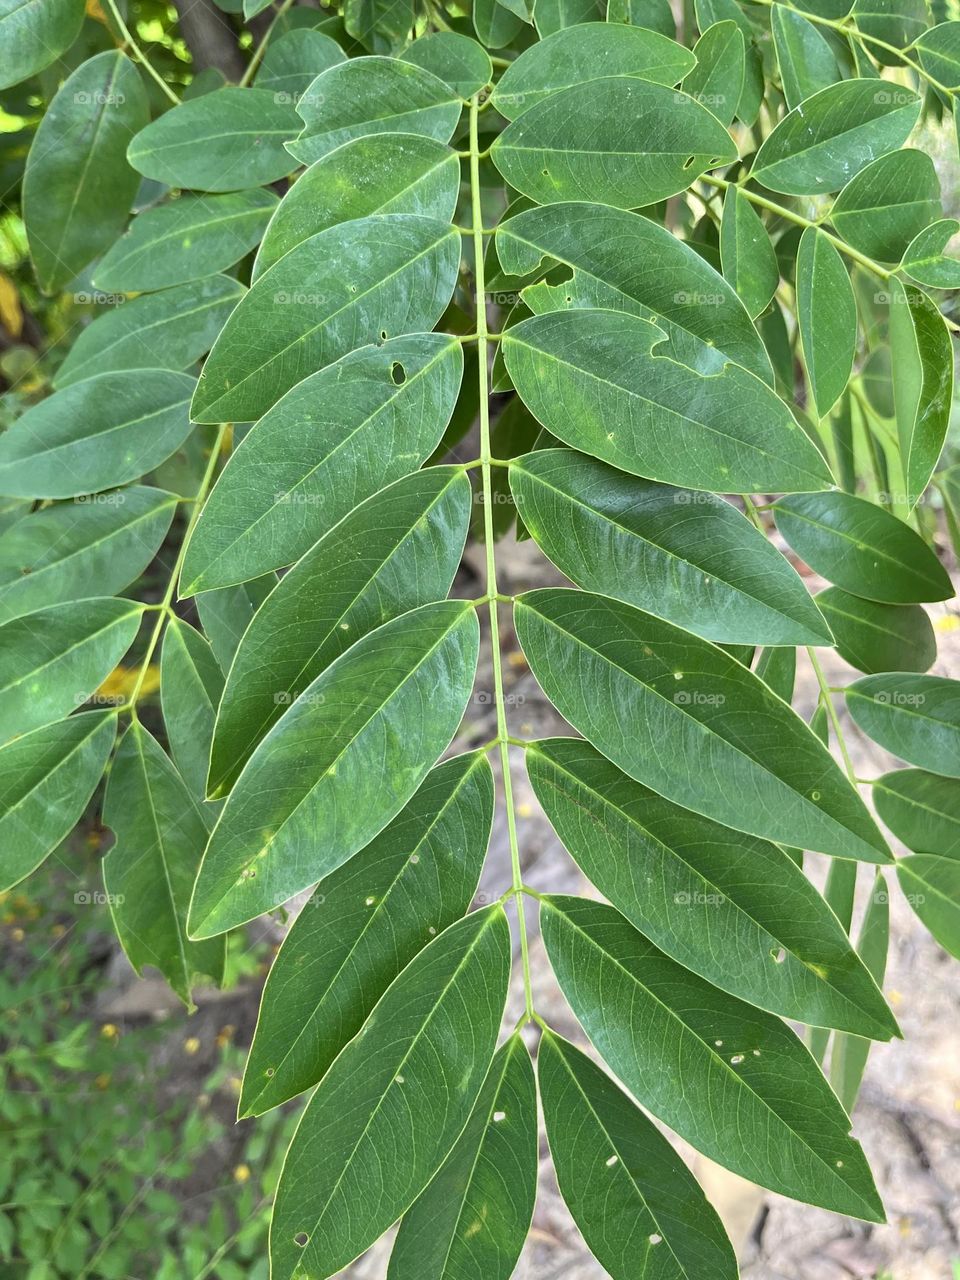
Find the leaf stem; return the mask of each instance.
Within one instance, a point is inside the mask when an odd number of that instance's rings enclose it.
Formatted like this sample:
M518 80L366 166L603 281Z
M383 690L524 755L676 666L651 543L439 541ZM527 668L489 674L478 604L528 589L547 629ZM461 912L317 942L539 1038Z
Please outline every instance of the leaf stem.
M193 506L165 593L158 606L158 617L148 642L146 652L140 667L135 685L127 702L116 710L130 712L133 718L137 719L137 703L151 661L165 624L173 614L172 603L180 572L192 531L200 515L205 497L212 483L221 451L221 444L230 424L221 424L211 448L210 458L195 497Z
M816 676L820 691L820 696L832 725L839 749L841 753L849 780L853 786L857 785L856 772L847 748L841 726L831 696L830 687L827 683L818 659L813 648L809 646L805 649Z
M116 5L115 0L106 0L108 9L120 32L125 42L148 73L156 82L174 105L179 105L181 100L153 66L142 50L127 26Z
M872 259L858 251L837 236L823 228L818 221L809 219L752 191L748 188L710 174L704 174L701 179L723 190L736 186L749 201L794 223L805 228L815 227L840 251L882 279L890 279L895 273L885 268Z
M479 165L479 95L474 95L470 104L470 174L472 219L474 236L477 315L481 476L484 501L484 532L486 584L491 632L492 669L499 745L512 873L512 895L515 900L521 951L526 1019L534 1018L528 939L524 913L523 886L511 779L510 746L504 699L498 611L499 596L496 575L492 490L491 437L489 411L488 336L486 316L483 251L483 230Z
M239 87L245 88L249 86L262 60L273 34L274 28L280 19L292 5L293 0L284 0L253 54L239 82Z

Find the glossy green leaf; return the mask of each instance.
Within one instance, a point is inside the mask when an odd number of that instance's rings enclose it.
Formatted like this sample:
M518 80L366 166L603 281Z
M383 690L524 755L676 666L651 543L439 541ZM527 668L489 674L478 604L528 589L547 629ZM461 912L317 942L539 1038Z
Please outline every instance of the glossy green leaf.
M810 1024L837 1027L879 1039L898 1034L896 1024L873 980L856 956L840 923L797 865L776 845L751 838L673 804L625 776L589 744L574 738L543 740L528 748L525 756L531 784L551 824L588 879L641 932L676 961L727 992L779 1015Z
M464 472L454 467L433 467L401 479L362 503L315 545L281 580L252 620L237 653L219 711L210 769L209 794L225 795L261 738L303 691L334 660L361 637L397 615L446 596L460 560L471 510L472 490Z
M656 31L670 38L675 38L677 33L675 20L668 0L608 0L606 17L608 22L630 25Z
M239 1106L241 1116L262 1113L308 1089L324 1076L331 1062L359 1030L386 988L431 939L465 914L475 893L488 843L494 804L493 776L485 755L477 752L456 757L434 768L408 804L366 849L321 882L288 933L268 976L254 1039L247 1062Z
M0 0L0 44L4 51L4 62L0 77L0 89L6 89L32 76L57 60L73 43L80 31L85 9L84 0L46 0L27 4L22 0Z
M523 28L525 22L496 0L474 0L472 7L472 18L475 31L480 42L490 49L500 49L510 43Z
M960 289L960 260L946 255L946 248L960 230L960 221L951 218L939 221L919 233L905 250L902 265L905 272L911 279L928 286L940 289Z
M762 221L750 202L736 186L727 189L724 199L720 233L720 251L724 277L734 286L751 318L755 317L765 310L776 291L780 278L776 254Z
M920 290L891 281L890 310L890 344L897 433L906 492L904 498L907 506L912 507L921 497L937 464L946 435L952 405L954 368L952 343L946 324L932 300Z
M736 112L739 119L750 127L754 125L764 97L765 89L763 58L758 43L759 29L748 17L736 0L694 0L694 9L697 25L702 32L721 21L733 21L741 32L745 46L744 81Z
M724 20L707 27L696 43L693 52L698 64L687 73L683 81L683 91L708 108L726 127L732 123L742 96L745 76L745 46L743 34L735 21Z
M278 202L272 191L254 190L201 197L188 195L139 213L123 236L116 240L94 270L94 281L99 289L124 292L155 290L206 278L231 266L256 246Z
M839 80L841 75L833 50L817 26L790 7L774 2L771 12L771 28L784 95L788 108L792 109L814 94Z
M603 76L630 76L665 85L677 84L694 66L693 55L674 41L644 28L598 22L588 22L559 30L530 46L502 73L492 96L493 106L509 120L515 119L552 94Z
M585 199L629 209L656 202L684 190L707 169L736 160L736 149L727 131L705 107L682 92L630 76L613 76L595 81L587 94L579 85L553 94L533 105L499 135L492 146L491 159L509 184L541 203Z
M857 308L852 286L844 261L836 247L819 228L808 227L801 238L796 261L797 318L809 388L813 403L812 407L821 419L828 414L844 391L850 378L857 345Z
M560 1191L588 1245L613 1280L643 1280L648 1277L668 1277L685 1280L707 1275L717 1280L737 1280L737 1260L720 1221L701 1188L671 1144L608 1075L571 1044L547 1030L540 1039L537 1067L547 1133Z
M891 860L883 840L859 797L809 728L750 671L712 644L626 604L584 592L544 589L519 595L515 609L516 632L536 679L562 715L617 766L667 799L738 830L838 856L882 863ZM760 722L766 730L761 736L745 729ZM642 735L630 726L645 725Z
M960 89L960 21L943 22L925 31L914 41L913 50L925 71L948 90Z
M361 43L364 48L370 48L378 52L397 52L409 42L411 30L416 17L412 0L345 0L343 7L343 25L347 33Z
M784 701L788 704L792 702L796 676L796 650L792 648L764 648L757 661L755 669L757 676L761 679Z
M227 673L242 638L254 614L276 585L277 575L271 572L258 578L239 584L200 593L196 596L197 609L204 633L223 672Z
M69 600L119 592L135 580L152 561L169 528L176 508L176 498L163 490L134 486L104 496L109 500L69 502L50 506L24 517L0 537L0 621L6 621L44 607Z
M209 351L229 315L247 291L242 284L224 275L215 275L205 279L144 296L115 307L98 318L82 332L57 372L54 381L58 390L104 372L126 369L157 369L186 370Z
M271 568L293 563L357 504L390 483L418 468L435 449L450 418L460 385L463 362L461 345L445 335L418 334L359 349L294 387L250 432L226 466L195 528L184 562L181 593L187 595L258 576Z
M866 43L871 58L865 62L861 59L862 74L874 74L873 59L883 66L901 67L903 62L896 50L905 49L928 26L930 10L923 0L855 0L851 15L858 29L868 36L885 44Z
M174 617L165 629L161 654L161 704L170 752L180 774L194 797L203 800L217 708L224 685L223 673L207 640L196 629Z
M752 176L772 191L801 195L816 194L838 190L869 162L902 146L919 116L920 100L912 91L891 82L868 79L855 79L828 86L794 108L763 142L753 163Z
M277 38L270 40L254 81L255 87L273 93L276 101L296 106L301 97L321 72L344 61L346 56L335 40L318 30L304 28L287 32Z
M895 604L907 604L948 599L954 594L949 576L927 543L908 525L874 503L837 491L794 495L779 500L774 506L778 528L793 550L816 572L843 589L870 599Z
M814 598L834 634L838 654L853 667L868 674L896 671L926 672L936 659L936 638L928 616L919 605L893 605L863 599L837 587L830 587Z
M103 597L58 604L12 620L0 626L0 744L66 716L93 694L131 645L139 627L145 605L129 600Z
M859 1144L849 1136L850 1122L802 1043L780 1020L720 991L665 956L611 907L570 897L549 896L541 902L541 927L548 956L563 993L601 1056L642 1104L705 1155L753 1182L791 1197L870 1221L883 1221L883 1210Z
M297 110L305 126L287 149L300 163L311 164L351 139L380 133L424 135L445 144L451 138L460 116L462 103L456 91L429 71L411 62L379 56L354 58L326 70L313 81L298 102Z
M313 164L288 191L267 228L254 265L254 280L286 253L310 237L337 224L380 213L409 213L449 223L453 217L460 185L460 164L455 154L443 144L429 137L390 133L361 137L345 144Z
M261 416L298 382L357 348L403 334L431 330L452 297L459 266L460 235L447 224L417 215L392 214L371 216L322 231L297 245L258 279L227 322L205 364L190 411L196 422L249 421Z
M501 906L493 905L449 927L409 964L380 1000L358 1037L343 1050L309 1103L288 1152L278 1189L271 1230L271 1274L278 1280L291 1280L307 1271L316 1278L330 1277L355 1258L404 1212L425 1187L468 1120L489 1068L506 997L510 964L509 929Z
M603 5L597 0L533 0L532 9L533 21L539 35L543 39L562 30L591 23L602 17Z
M183 443L193 427L187 411L196 381L179 372L143 368L103 373L63 389L27 410L0 438L0 492L15 496L55 498L76 497L127 483L158 466Z
M897 873L901 888L914 911L938 943L953 957L960 959L960 863L955 859L924 854L919 854L900 859L897 864Z
M100 711L76 715L36 730L0 748L0 886L4 893L35 869L66 838L82 816L103 773L116 733L116 717L112 711Z
M551 259L572 269L572 278L554 287L544 284L525 289L523 297L536 312L600 307L630 312L653 322L668 335L670 352L676 360L705 374L720 373L728 358L772 384L771 365L761 340L733 287L692 248L655 222L640 215L589 203L558 203L516 214L497 228L496 247L500 263L506 273L524 277Z
M283 145L297 134L301 123L293 104L276 100L269 90L229 86L182 103L153 121L131 141L127 154L131 165L143 175L168 185L212 192L230 192L260 186L287 176L296 165Z
M732 362L708 377L656 351L667 335L653 323L632 315L599 309L537 315L509 329L502 343L506 367L519 394L535 417L558 439L630 473L684 487L725 492L786 492L824 489L830 482L827 466L786 405L758 378Z
M39 124L28 155L23 187L23 217L33 262L41 288L51 294L69 283L91 260L110 247L123 228L138 186L137 176L126 161L126 149L130 136L145 125L149 117L147 98L137 68L120 52L103 52L83 63L65 80ZM6 61L8 28L15 17L9 16L0 26ZM20 1L20 10L41 9L37 0ZM13 56L17 56L17 31L13 31ZM61 0L43 6L62 9Z
M517 460L510 467L510 486L525 526L551 560L578 586L632 603L717 643L831 645L832 638L796 571L738 510L721 498L637 479L571 450L540 449Z
M190 917L191 934L198 936L218 934L280 904L335 869L363 847L401 810L453 737L467 703L476 668L479 631L475 610L468 602L449 601L430 604L396 618L361 639L311 683L260 743L233 789L212 836L196 883Z
M528 1232L536 1195L538 1166L537 1098L532 1063L520 1034L515 1033L496 1053L469 1121L439 1171L404 1216L390 1258L386 1280L440 1280L457 1275L481 1274L491 1280L510 1280Z
M895 673L864 677L847 687L845 694L848 709L856 724L875 741L906 762L942 775L960 778L960 682L940 677Z
M899 262L908 245L928 224L941 216L940 184L932 159L924 152L907 148L881 157L865 167L842 189L831 209L830 220L838 233L854 248L882 262Z
M402 60L423 68L451 87L463 99L467 99L491 82L493 71L489 56L480 44L471 38L453 31L438 31L418 38L402 55Z
M207 827L194 799L155 739L135 719L125 733L112 765L104 802L104 821L113 831L117 841L104 860L104 882L117 932L126 955L139 975L147 964L157 967L188 1007L194 978L203 975L219 983L222 978L225 955L225 940L219 938L197 943L188 941L184 926L193 881L207 835Z
M917 769L906 769L885 774L873 783L873 798L878 814L886 826L912 851L956 858L960 857L960 780L946 778Z

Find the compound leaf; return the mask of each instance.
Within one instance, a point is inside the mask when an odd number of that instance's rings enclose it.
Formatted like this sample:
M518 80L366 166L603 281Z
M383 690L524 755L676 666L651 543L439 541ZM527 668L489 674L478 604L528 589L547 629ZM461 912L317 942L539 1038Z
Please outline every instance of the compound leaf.
M796 288L798 325L813 408L821 419L826 416L846 389L852 371L857 339L857 309L852 285L845 265L836 247L818 228L808 227L801 236L796 263Z

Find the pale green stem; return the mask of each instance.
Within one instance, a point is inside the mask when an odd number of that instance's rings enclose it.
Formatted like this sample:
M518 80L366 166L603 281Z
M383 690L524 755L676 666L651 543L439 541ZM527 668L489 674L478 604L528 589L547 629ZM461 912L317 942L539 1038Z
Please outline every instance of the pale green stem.
M127 26L116 5L114 0L106 0L107 6L124 40L138 60L148 73L156 82L174 105L180 105L180 98L154 68L141 49Z
M276 24L292 5L293 0L284 0L256 49L239 82L239 87L248 87L260 64L272 37Z

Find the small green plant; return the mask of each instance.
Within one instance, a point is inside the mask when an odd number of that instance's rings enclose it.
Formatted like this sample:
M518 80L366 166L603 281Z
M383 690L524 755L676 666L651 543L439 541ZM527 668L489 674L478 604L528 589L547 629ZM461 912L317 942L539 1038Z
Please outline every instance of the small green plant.
M871 1042L899 1034L882 994L891 876L942 946L960 952L960 686L929 672L938 653L927 605L952 599L938 511L956 534L960 473L944 452L953 400L952 300L960 280L936 170L917 123L946 128L960 79L960 25L912 0L694 0L678 25L667 0L454 0L347 0L335 11L243 0L244 49L231 83L170 68L179 37L104 3L103 47L71 65L83 0L0 1L5 84L47 85L22 178L22 217L37 282L96 314L0 442L0 492L13 503L0 547L0 854L6 884L18 884L69 834L106 772L104 893L130 962L159 968L186 1004L198 977L222 978L225 935L298 895L310 896L272 966L243 1082L240 1115L261 1116L313 1088L278 1184L270 1246L274 1280L332 1277L400 1219L387 1277L510 1276L524 1243L536 1194L538 1091L559 1185L587 1243L611 1276L734 1276L737 1263L716 1214L647 1111L699 1150L761 1186L840 1213L882 1222L884 1208L849 1121ZM544 893L523 879L511 776L520 758L559 839L605 901ZM532 672L572 735L528 742L509 725L502 648L511 623ZM533 999L529 936L534 912L555 979L608 1072L546 1024ZM573 586L503 593L498 540L515 522ZM496 807L490 752L499 757L512 872L498 900L471 912ZM859 780L841 731L837 697L859 729L910 767ZM474 702L495 709L495 740L440 763ZM478 599L449 598L470 528L485 545ZM810 726L791 708L798 657L816 674L820 704ZM514 913L524 1008L500 1042L513 959L506 907ZM832 648L852 675L832 689L817 655ZM475 689L482 618L493 639L490 675ZM803 869L804 854L831 860L823 896ZM157 593L133 586L158 553L165 571ZM882 822L911 852L895 861L862 788ZM858 873L867 911L850 937ZM811 596L798 561L831 584ZM114 673L140 635L132 677Z
M0 987L3 1033L0 1037L0 1271L16 1280L118 1280L148 1275L164 1280L267 1280L265 1255L270 1197L296 1116L278 1109L263 1128L246 1134L237 1158L223 1168L226 1127L241 1078L242 1055L224 1035L217 1068L187 1099L172 1080L174 1060L158 1066L158 1049L175 1034L170 1025L120 1026L93 1016L94 1001L103 984L96 959L110 925L105 907L69 902L66 877L43 874L27 894L5 895L3 938L5 961ZM189 1059L198 1046L177 1035L179 1057ZM198 1195L195 1182L203 1168L209 1171Z

